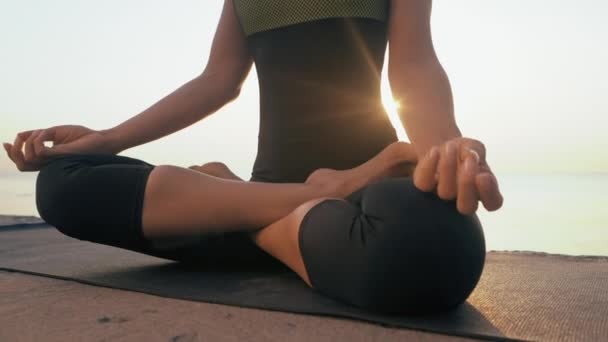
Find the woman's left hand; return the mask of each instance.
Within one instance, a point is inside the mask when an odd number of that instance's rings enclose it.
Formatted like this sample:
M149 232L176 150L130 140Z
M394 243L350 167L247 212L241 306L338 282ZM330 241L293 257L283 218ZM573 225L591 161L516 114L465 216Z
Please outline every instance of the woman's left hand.
M426 192L436 191L437 195L444 200L456 200L457 208L459 212L466 215L475 213L478 207L478 203L480 200L488 211L495 211L503 205L503 198L499 190L497 179L492 172L486 161L486 153L485 146L479 141L463 137L453 139L431 149L419 162L414 172L414 183L417 188Z

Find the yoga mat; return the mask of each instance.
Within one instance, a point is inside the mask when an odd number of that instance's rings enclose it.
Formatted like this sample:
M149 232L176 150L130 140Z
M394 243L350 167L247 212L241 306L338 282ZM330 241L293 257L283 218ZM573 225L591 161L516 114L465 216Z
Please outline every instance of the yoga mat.
M33 216L22 216L4 215L0 215L0 229L5 228L12 228L12 229L20 227L24 227L26 228L31 226L46 225L46 223L41 219L37 217Z
M356 319L388 326L494 340L587 341L608 341L608 257L577 257L529 253L488 252L486 266L479 285L466 303L451 312L425 316L396 316L375 314L352 307L322 296L305 286L295 274L282 267L273 267L262 269L231 267L188 266L111 247L98 245L66 237L47 225L0 226L0 269L73 280L84 283L181 299L280 311Z

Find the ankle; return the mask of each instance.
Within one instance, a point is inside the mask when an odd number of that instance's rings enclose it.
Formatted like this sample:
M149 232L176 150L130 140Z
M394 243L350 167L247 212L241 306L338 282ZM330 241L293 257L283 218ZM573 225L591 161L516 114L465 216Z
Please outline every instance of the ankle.
M396 141L387 146L385 149L387 159L391 162L391 165L395 165L400 164L406 162L417 162L417 156L412 144L406 142L400 141Z
M343 198L347 196L351 193L354 192L357 185L355 180L348 177L340 177L335 180L327 184L322 197L330 197Z
M386 156L385 154L386 176L391 177L408 177L412 175L417 163L417 155L412 145L406 142L396 141L385 148Z

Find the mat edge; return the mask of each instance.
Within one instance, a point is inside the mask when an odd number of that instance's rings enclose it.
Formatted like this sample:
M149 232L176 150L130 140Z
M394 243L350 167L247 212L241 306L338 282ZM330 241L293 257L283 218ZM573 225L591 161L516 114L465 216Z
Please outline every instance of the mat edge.
M154 296L156 297L193 302L197 302L228 306L233 307L285 313L289 313L338 319L347 319L353 321L358 321L395 329L406 329L428 333L438 334L438 335L474 338L486 341L497 341L520 342L529 340L515 338L504 336L483 335L472 333L468 334L449 331L441 331L411 326L397 326L362 318L343 315L339 316L316 312L289 311L279 310L271 308L264 308L247 305L237 305L235 304L210 301L194 300L190 298L170 297L147 291L138 291L122 287L96 283L91 281L84 280L48 274L4 267L0 267L0 272L15 273L30 275L72 282L85 285L124 291Z

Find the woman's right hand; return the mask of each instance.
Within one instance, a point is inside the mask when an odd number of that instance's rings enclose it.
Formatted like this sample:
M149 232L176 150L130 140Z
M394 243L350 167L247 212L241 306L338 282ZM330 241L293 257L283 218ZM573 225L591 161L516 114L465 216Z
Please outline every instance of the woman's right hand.
M112 151L109 140L103 131L96 131L83 126L73 125L63 125L45 129L25 131L18 133L13 144L5 143L3 145L9 157L16 165L20 171L38 171L48 159L57 156L67 154L85 154L89 153L114 154L117 152ZM53 143L53 147L47 147L44 143L48 141Z

